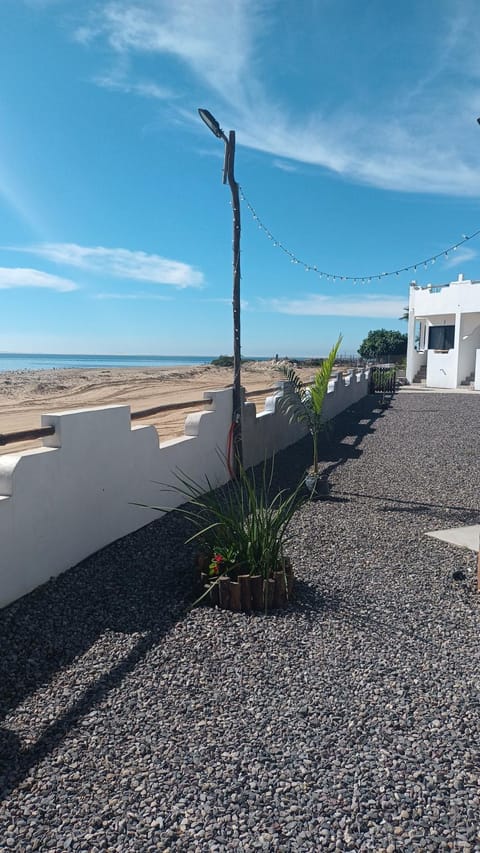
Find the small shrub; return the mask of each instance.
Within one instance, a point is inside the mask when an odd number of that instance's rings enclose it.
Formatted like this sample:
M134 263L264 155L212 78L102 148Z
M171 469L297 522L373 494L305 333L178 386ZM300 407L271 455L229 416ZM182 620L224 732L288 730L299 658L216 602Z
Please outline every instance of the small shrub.
M295 534L287 529L294 513L305 499L301 493L303 481L292 491L282 489L271 496L274 465L273 461L262 465L260 476L252 469L247 472L241 465L238 478L217 489L206 479L209 491L205 493L205 487L183 472L177 475L177 484L168 487L168 491L175 491L183 495L188 502L174 510L186 516L197 530L186 542L198 541L202 550L211 559L210 574L224 574L236 579L239 574L259 574L265 580L271 578L273 573L284 567L284 545Z
M224 355L220 355L220 356L212 360L211 364L214 366L223 367L233 367L234 360L233 356Z

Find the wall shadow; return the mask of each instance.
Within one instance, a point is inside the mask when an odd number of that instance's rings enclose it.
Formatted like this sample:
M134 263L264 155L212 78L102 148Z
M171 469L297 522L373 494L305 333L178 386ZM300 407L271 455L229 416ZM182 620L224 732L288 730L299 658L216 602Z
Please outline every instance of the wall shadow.
M327 478L338 468L350 460L360 458L363 451L361 446L365 437L375 432L375 422L384 416L389 406L381 406L375 395L368 395L328 422L319 440L319 461L320 473ZM309 434L301 440L276 454L274 464L274 472L272 480L272 490L284 488L294 489L303 478L306 471L312 464L312 441ZM345 501L347 498L328 495L318 498L324 500L334 500Z
M0 658L0 799L12 790L64 739L68 732L135 668L139 662L185 614L194 598L193 546L183 544L193 531L182 514L171 512L136 532L116 541L12 604L0 611L0 640L2 651ZM126 656L82 691L70 708L51 722L32 746L25 749L15 733L5 723L5 717L40 687L49 684L57 673L89 650L106 631L140 635ZM373 431L376 419L385 415L374 396L367 396L333 420L320 448L323 471L328 473L351 458L359 458L363 438ZM271 490L294 489L302 479L312 460L312 440L308 437L276 455ZM337 608L337 602L300 587L300 599L309 610ZM353 440L344 444L347 436Z
M73 726L125 678L186 612L194 595L193 548L183 545L191 530L185 520L176 514L169 514L138 531L117 541L0 611L0 640L2 651L0 661L0 798L19 784L35 764L55 748ZM87 651L105 631L141 635L121 661L113 660L111 668L81 693L69 710L59 715L46 729L32 747L24 749L15 734L4 723L6 715L42 686L48 685L57 673Z

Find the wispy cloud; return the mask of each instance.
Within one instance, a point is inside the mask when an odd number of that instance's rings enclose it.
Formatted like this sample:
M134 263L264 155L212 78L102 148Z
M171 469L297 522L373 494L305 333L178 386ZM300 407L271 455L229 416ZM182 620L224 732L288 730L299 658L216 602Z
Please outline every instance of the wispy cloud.
M27 288L45 288L61 292L67 292L79 289L78 285L72 280L47 273L39 270L28 268L12 268L0 267L0 290L6 289Z
M334 106L317 98L315 109L293 107L269 88L267 39L280 5L269 0L112 0L96 4L92 16L76 31L76 39L86 44L102 38L117 61L140 55L172 57L183 63L223 111L224 119L237 128L239 143L274 156L276 168L289 168L287 161L301 162L324 167L356 181L392 190L476 196L480 193L480 171L478 167L478 130L474 126L475 115L480 113L480 69L475 40L470 37L480 26L479 5L465 0L446 1L430 28L429 41L421 55L415 54L419 74L395 75L380 99L380 88L357 81L365 93L372 89L371 101L365 96L360 109L357 105L356 86L352 86L351 101L347 97ZM321 26L329 4L310 4L311 25ZM125 91L141 93L141 84L124 80Z
M271 3L266 0L243 0L242 4L234 0L140 0L134 3L127 0L113 0L97 5L87 22L76 30L76 39L83 43L89 43L98 38L104 38L116 54L124 57L130 53L165 54L181 59L214 90L221 94L229 92L232 102L243 87L242 78L248 82L254 63L252 36L261 24L263 10Z
M273 162L274 167L282 171L287 172L298 172L298 166L290 162L289 162L275 158Z
M8 166L12 158L12 153L7 154L0 148L0 199L4 200L19 219L27 225L35 235L41 234L40 219L29 196L28 191L21 184L21 179L14 168Z
M453 251L449 254L448 258L443 261L443 266L447 268L458 267L462 264L470 262L477 257L477 251L470 248L462 248L456 251Z
M125 94L135 94L142 97L164 101L173 99L175 95L172 89L161 86L152 81L144 80L129 80L127 76L123 73L111 72L103 75L98 75L94 78L94 82L100 87L121 92Z
M203 274L192 266L179 261L168 259L158 255L121 248L87 247L69 243L43 243L14 250L31 253L57 264L65 265L116 278L135 280L174 286L180 288L201 286L204 280Z
M368 294L360 295L356 298L347 298L310 294L301 299L282 299L260 300L260 304L264 309L278 313L301 316L339 316L396 319L403 313L406 298L397 298L386 295L377 295L373 296Z
M160 294L152 293L117 293L101 292L92 295L92 298L99 300L110 300L131 301L144 300L171 301L171 297Z

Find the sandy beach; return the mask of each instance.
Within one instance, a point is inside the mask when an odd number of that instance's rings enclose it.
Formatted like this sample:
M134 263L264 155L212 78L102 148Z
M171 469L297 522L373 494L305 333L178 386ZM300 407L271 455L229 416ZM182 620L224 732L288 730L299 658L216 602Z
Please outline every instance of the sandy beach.
M172 368L67 368L31 371L24 370L0 372L0 434L41 427L41 414L88 407L117 404L128 404L133 412L165 404L201 400L205 391L223 388L232 383L232 368L220 368L210 365ZM247 392L272 388L283 378L281 365L273 362L250 362L242 366L242 384ZM185 418L194 408L151 416L135 423L155 424L161 441L183 435ZM0 445L0 454L18 452L43 445L41 439L13 444ZM248 399L257 405L257 410L262 412L267 394L263 393ZM311 367L298 369L302 378L309 379L315 371Z

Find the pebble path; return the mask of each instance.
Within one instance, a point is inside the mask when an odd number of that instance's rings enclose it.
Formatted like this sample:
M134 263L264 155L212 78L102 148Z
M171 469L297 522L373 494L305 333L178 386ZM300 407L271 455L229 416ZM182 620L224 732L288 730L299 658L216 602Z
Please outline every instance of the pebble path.
M181 516L170 515L109 546L0 613L0 851L120 851L306 851L480 851L480 597L476 592L476 554L423 535L434 529L479 523L479 454L480 396L399 393L384 411L370 397L337 419L321 461L332 487L329 498L305 503L294 519L289 549L298 579L296 599L286 611L251 617L202 607L188 612L192 555ZM276 457L277 481L293 482L308 463L308 440Z

